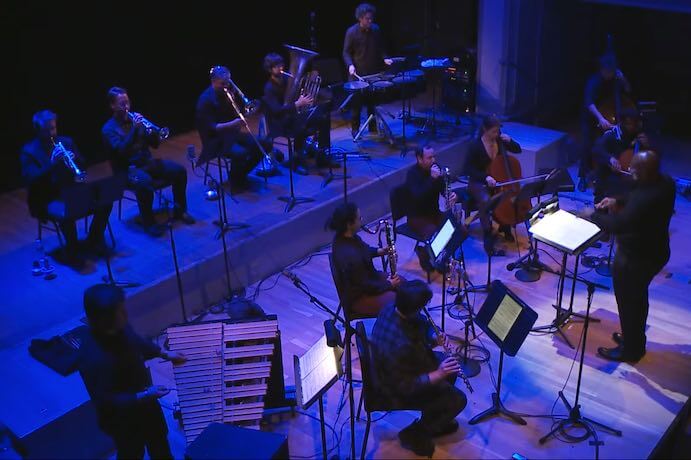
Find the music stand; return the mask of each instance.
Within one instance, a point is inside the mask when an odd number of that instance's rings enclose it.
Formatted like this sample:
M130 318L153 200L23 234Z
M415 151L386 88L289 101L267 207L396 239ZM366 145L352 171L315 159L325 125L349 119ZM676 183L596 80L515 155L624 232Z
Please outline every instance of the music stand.
M580 257L583 251L601 236L602 230L591 222L559 209L558 197L554 197L537 206L530 212L535 211L533 215L529 217L529 231L535 239L544 243L556 249L562 253L562 258L558 284L555 308L556 312L555 318L550 324L534 328L534 331L548 331L558 333L570 348L575 348L561 329L573 315L585 320L585 315L573 312L573 306L575 291L575 284L578 279L578 269ZM569 306L567 310L562 307L566 275L567 258L570 254L575 256L575 264L573 272ZM591 321L599 321L597 318Z
M469 424L474 425L494 415L502 415L521 425L527 425L526 421L516 413L506 409L500 398L504 355L515 356L538 317L537 313L511 291L500 280L496 280L491 283L489 293L476 317L476 322L498 347L500 351L497 385L496 392L492 394L492 406L470 419Z
M293 355L297 401L305 411L317 400L319 403L319 417L321 433L322 458L327 458L323 396L339 379L343 372L337 347L328 347L326 335L322 337L301 356Z
M461 231L462 227L458 227L453 223L452 219L447 218L440 227L426 242L426 246L433 266L442 273L442 302L441 307L442 311L441 324L441 329L445 330L446 302L446 273L449 260L467 237L467 232Z
M91 209L107 205L113 205L114 202L120 200L127 185L128 179L126 174L120 173L88 183ZM105 258L107 270L107 274L102 277L104 282L123 288L131 288L140 286L141 283L126 281L118 281L114 279L111 264L111 256L110 251L106 251Z

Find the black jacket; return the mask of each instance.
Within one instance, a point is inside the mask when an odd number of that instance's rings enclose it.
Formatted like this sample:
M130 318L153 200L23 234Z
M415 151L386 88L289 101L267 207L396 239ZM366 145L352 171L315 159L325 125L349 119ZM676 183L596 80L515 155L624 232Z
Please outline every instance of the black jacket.
M480 137L470 143L463 170L470 178L470 181L484 184L488 174L488 170L491 160ZM504 143L501 141L505 150L510 152L517 153L521 153L521 146L513 140L509 143ZM502 147L500 144L500 152Z

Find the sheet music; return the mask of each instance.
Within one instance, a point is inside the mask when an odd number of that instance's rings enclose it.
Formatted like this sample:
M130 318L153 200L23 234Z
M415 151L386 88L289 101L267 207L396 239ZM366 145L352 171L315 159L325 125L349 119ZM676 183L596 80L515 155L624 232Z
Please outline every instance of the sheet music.
M300 404L303 405L308 402L315 396L334 379L338 377L337 365L334 353L334 349L327 345L326 336L322 336L304 355L298 358L300 381L295 383L301 385L301 399Z
M573 253L602 230L594 223L578 217L571 213L561 209L544 217L528 230L537 238L545 242L554 244Z
M521 307L513 298L506 294L490 321L488 325L489 329L503 342L504 342L519 315L521 311Z

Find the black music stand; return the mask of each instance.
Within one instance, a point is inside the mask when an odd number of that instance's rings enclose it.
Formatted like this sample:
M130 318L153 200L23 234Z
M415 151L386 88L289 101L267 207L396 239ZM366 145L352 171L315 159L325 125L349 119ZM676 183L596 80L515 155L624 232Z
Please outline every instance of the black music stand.
M322 458L327 459L325 420L324 413L323 396L339 379L343 374L339 353L339 348L328 346L326 336L322 336L315 344L310 347L302 357L293 355L297 401L305 411L315 402L319 401L319 416L321 436Z
M581 346L578 377L574 404L572 407L565 397L563 391L558 392L559 397L569 412L569 416L561 420L552 429L549 433L539 439L539 443L543 444L553 435L558 431L564 432L569 427L580 427L585 430L584 434L575 436L568 435L569 439L578 442L593 437L591 444L595 446L596 452L595 459L599 458L599 446L604 444L598 438L597 433L594 427L598 427L615 435L621 437L623 432L581 415L579 400L581 385L589 322L590 322L590 312L595 285L594 283L587 283L587 292L588 294L586 312L584 319L583 338L581 342Z
M502 415L521 425L527 425L526 421L519 415L505 408L500 398L504 355L515 356L538 317L537 313L504 285L501 281L495 280L490 287L489 294L477 315L476 322L498 347L500 351L497 385L496 392L492 394L492 406L488 409L470 419L469 424L474 425L494 415Z
M542 203L531 210L534 214L529 219L530 226L529 231L534 238L556 249L562 253L562 258L557 291L556 302L553 306L556 311L555 319L549 325L539 326L532 330L538 332L545 331L558 333L570 348L575 348L567 336L563 333L562 328L574 316L584 320L586 316L573 311L576 280L590 283L578 277L578 270L580 257L583 251L600 238L602 231L595 225L559 209L558 197L554 197ZM569 306L567 310L563 308L563 298L566 278L567 264L567 259L569 255L575 256L575 263L573 272ZM599 322L599 319L591 319L591 321Z
M91 204L92 208L107 205L113 205L116 201L120 200L127 185L128 178L126 174L120 173L92 182L88 183L90 190ZM141 283L126 281L118 281L114 279L110 260L111 256L110 251L106 251L105 258L107 270L107 274L102 277L104 282L124 288L140 287Z
M290 212L295 205L312 202L315 200L309 197L303 197L295 196L294 189L294 181L293 177L294 175L293 170L295 166L294 162L295 154L294 147L289 146L289 173L290 195L286 196L280 196L278 200L286 202L285 213Z
M441 324L441 330L445 331L446 301L446 281L449 261L456 251L468 237L468 233L461 227L456 226L451 219L447 218L440 227L426 242L426 247L433 265L436 269L442 273L442 302L441 307L442 311Z

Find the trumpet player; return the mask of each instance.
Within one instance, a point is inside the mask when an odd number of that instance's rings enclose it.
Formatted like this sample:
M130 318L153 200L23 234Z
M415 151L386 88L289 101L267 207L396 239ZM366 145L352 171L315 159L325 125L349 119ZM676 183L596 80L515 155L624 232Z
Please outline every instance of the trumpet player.
M403 280L399 275L388 277L374 268L372 259L387 254L388 248L376 248L368 246L356 233L362 228L362 223L360 211L354 203L343 203L336 208L327 223L327 227L336 232L332 246L333 262L340 278L344 281L344 299L341 299L353 313L366 317L374 317L384 306L393 304L395 297L395 290Z
M449 345L445 335L437 336L431 323L422 315L421 310L432 298L431 290L424 281L414 280L402 283L397 290L394 305L386 306L379 314L374 325L371 339L375 368L377 372L379 390L390 400L394 407L421 410L421 418L399 432L398 436L402 446L421 456L431 456L434 451L433 438L453 433L459 428L455 418L468 403L464 393L455 386L455 380L461 370L459 362L453 357L444 358L443 353L432 351L437 345Z
M141 222L147 233L153 236L160 236L165 232L165 226L156 223L153 211L154 180L161 180L172 185L175 206L174 218L188 224L192 224L196 221L187 211L186 189L187 183L187 172L185 167L173 161L153 158L150 148L157 148L162 140L161 129L153 129L150 125L139 113L131 112L131 104L127 91L120 87L111 87L106 95L113 115L102 127L102 135L110 156L110 162L114 173L128 173L128 185L135 193L139 207Z
M48 110L41 110L33 116L33 125L36 135L34 139L23 146L20 156L22 176L28 187L28 204L31 215L39 219L44 219L50 216L65 216L57 219L60 229L66 240L65 255L68 264L80 268L84 262L83 254L80 250L75 220L67 215L68 205L60 195L63 190L74 185L75 179L83 169L83 161L73 140L68 137L58 136L57 125L57 114ZM84 249L98 253L105 250L104 232L106 228L112 205L104 205L93 210L94 217L88 235ZM65 154L69 157L68 161L64 158Z
M296 156L295 167L295 172L302 175L307 174L304 148L306 137L316 131L319 148L316 161L318 167L338 167L339 163L334 163L328 154L331 144L330 132L331 128L330 114L325 105L316 105L312 95L300 94L295 101L286 101L286 92L288 79L297 77L287 75L284 70L285 64L283 59L278 53L271 53L265 56L263 65L265 70L269 75L269 79L265 85L262 100L266 115L268 126L268 136L272 138L280 136L287 136L294 137L294 148ZM300 111L311 106L315 107L305 112ZM297 85L301 82L297 81L293 83Z

